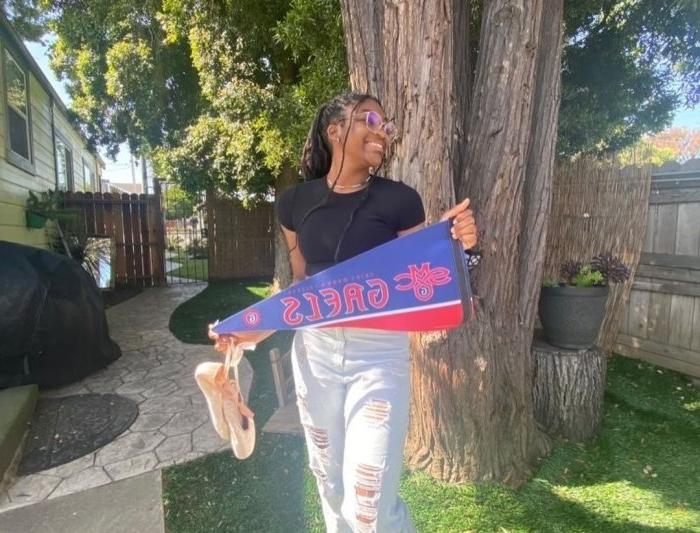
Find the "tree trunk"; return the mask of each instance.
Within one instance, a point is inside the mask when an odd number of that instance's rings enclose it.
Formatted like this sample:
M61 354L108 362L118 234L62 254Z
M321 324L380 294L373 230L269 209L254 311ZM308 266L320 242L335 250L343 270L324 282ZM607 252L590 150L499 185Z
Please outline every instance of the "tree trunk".
M536 340L532 347L535 369L535 381L533 391L536 418L548 434L576 441L582 441L593 436L599 428L602 416L607 359L603 351L596 347L586 350L569 350L556 348L541 340Z
M455 200L454 190L471 199L481 233L482 264L477 269L478 319L457 330L417 335L412 338L413 371L411 421L406 453L409 464L445 481L494 480L518 486L529 478L536 458L548 452L548 441L535 422L532 398L532 360L530 351L543 262L546 221L548 217L558 105L563 0L547 1L546 12L543 0L493 0L484 5L478 61L472 92L466 86L470 78L468 21L469 5L463 1L380 2L374 5L356 0L342 1L353 89L370 91L382 98L386 112L395 115L402 133L389 165L390 176L399 177L417 189L424 200L428 222L434 222Z
M275 266L272 290L273 294L289 286L292 280L292 274L288 256L288 249L283 233L282 235L276 209L274 215L274 244L273 242L275 256L274 261ZM283 168L279 178L275 181L275 199L279 198L280 194L295 183L297 175L293 167L290 165Z

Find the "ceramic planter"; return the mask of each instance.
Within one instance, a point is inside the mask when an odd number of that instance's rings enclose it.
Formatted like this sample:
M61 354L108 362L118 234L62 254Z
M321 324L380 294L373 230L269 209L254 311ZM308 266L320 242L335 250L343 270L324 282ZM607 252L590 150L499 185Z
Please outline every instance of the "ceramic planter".
M561 286L557 287L543 287L541 291L538 309L546 340L551 345L567 349L588 349L594 345L601 325L605 315L605 307L609 291L608 286L596 287L588 287Z

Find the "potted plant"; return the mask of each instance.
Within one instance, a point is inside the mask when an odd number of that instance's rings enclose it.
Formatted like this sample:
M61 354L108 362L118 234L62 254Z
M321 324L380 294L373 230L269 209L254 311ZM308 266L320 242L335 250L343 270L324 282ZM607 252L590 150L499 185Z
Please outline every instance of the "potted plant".
M605 307L609 292L609 284L623 282L629 278L629 269L618 258L610 253L594 256L588 264L572 261L563 263L560 271L561 279L544 281L538 307L539 315L547 342L557 347L569 349L587 349L594 345L605 314Z
M37 194L29 190L29 197L26 203L26 226L32 228L44 228L47 219L56 218L60 216L62 205L62 195L61 191L47 190Z

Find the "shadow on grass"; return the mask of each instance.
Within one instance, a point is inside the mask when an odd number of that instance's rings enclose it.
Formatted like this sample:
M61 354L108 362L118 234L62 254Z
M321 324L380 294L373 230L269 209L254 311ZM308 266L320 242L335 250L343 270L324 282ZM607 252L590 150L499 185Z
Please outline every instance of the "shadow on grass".
M172 533L255 531L267 532L280 531L294 532L307 530L309 525L305 516L305 486L306 454L302 439L296 436L264 434L260 431L276 406L271 372L267 354L273 346L283 347L290 342L290 335L278 334L263 342L252 354L247 355L255 373L250 396L250 405L255 413L257 447L249 459L241 461L228 452L209 455L181 466L166 469L163 474L164 505L167 530Z
M167 530L172 533L179 532L187 533L225 531L282 531L297 532L307 529L304 514L304 472L305 464L303 444L298 437L278 435L261 435L252 456L244 461L238 461L228 452L210 455L187 464L185 468L172 468L164 472L164 503Z

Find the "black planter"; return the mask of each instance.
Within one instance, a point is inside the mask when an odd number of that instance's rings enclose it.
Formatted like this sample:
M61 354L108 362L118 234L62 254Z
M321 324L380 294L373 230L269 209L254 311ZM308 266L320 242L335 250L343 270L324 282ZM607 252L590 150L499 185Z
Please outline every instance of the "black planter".
M609 290L607 286L582 288L570 286L542 287L539 303L539 315L547 342L554 346L569 349L589 349L595 342L605 314L605 307Z

